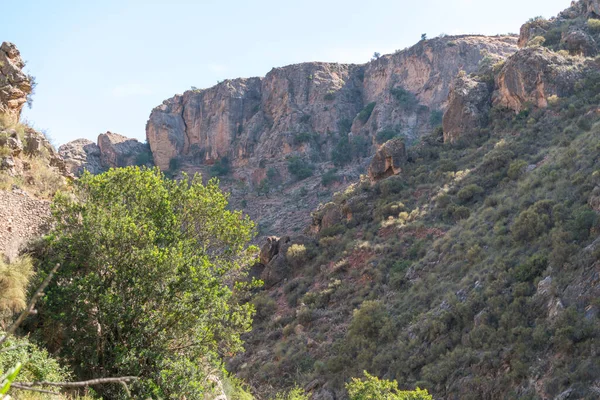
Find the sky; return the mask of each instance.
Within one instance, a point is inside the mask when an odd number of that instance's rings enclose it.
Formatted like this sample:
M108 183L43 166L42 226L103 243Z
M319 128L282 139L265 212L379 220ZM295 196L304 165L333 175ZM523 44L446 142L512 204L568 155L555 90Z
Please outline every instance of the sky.
M272 68L301 62L320 61L347 63L366 63L375 52L386 54L415 44L425 32L430 38L440 35L517 33L524 22L534 16L552 17L570 5L570 0L505 0L501 2L485 0L289 0L221 1L205 0L99 0L0 0L1 15L0 41L15 42L27 64L25 71L35 76L38 84L31 109L25 109L22 118L47 134L56 146L78 138L96 139L99 133L110 131L145 141L145 126L151 110L167 99L192 87L207 88L224 79L265 75Z

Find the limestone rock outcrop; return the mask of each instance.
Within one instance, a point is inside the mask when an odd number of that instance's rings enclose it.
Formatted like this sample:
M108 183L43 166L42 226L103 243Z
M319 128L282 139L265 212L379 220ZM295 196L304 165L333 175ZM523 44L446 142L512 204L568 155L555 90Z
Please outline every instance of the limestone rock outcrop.
M381 57L365 65L348 65L329 63L306 63L272 69L264 78L255 78L227 80L209 89L188 91L165 101L153 110L146 127L147 140L151 148L155 164L165 170L176 164L209 165L226 156L232 161L234 167L246 166L248 182L254 169L263 160L280 161L292 153L303 155L318 153L325 157L336 142L336 133L353 133L372 141L378 131L392 129L405 136L415 138L431 129L430 113L445 109L451 82L459 71L474 72L483 58L489 54L504 58L516 52L516 36L457 36L438 38L421 42L409 49ZM294 138L306 132L313 134L314 140L300 143ZM372 103L372 112L361 114L361 110Z
M70 173L79 176L86 170L93 174L97 174L112 168L124 167L134 165L139 165L152 166L152 156L148 147L144 144L135 139L111 132L98 135L98 144L86 139L78 139L70 142L59 147L59 153L64 160Z
M406 148L403 139L397 138L384 143L378 150L374 156L369 166L368 173L372 183L388 177L399 174L401 171L402 166L407 160Z
M7 120L5 123L10 124L18 123L23 106L27 103L28 96L32 93L33 87L33 79L22 71L25 65L16 46L9 42L3 42L0 46L0 115L4 115Z
M93 174L101 173L103 170L100 159L100 149L93 141L86 139L77 139L59 147L59 152L65 161L68 171L77 176L81 175L86 170Z
M423 41L408 49L391 55L383 56L367 65L365 70L364 87L364 104L375 102L375 107L368 122L361 129L355 124L353 132L362 131L371 136L383 129L392 129L407 137L415 138L429 131L432 127L428 124L432 112L445 110L451 85L459 70L469 74L477 71L484 57L497 57L503 59L513 54L517 49L515 37L509 36L488 37L480 36L455 36Z
M474 133L477 129L481 128L487 119L488 114L491 104L492 89L488 83L477 80L475 76L468 76L465 74L460 74L454 82L449 94L448 103L448 107L443 117L443 128L444 142L453 142L459 138Z
M106 168L115 168L141 164L146 164L150 157L148 147L137 140L116 133L108 132L98 136L98 147L100 151L100 156L101 164ZM147 157L141 157L147 155Z
M494 94L493 105L506 108L519 112L529 104L541 108L548 106L548 98L555 95L559 97L567 96L571 94L577 81L581 78L581 61L570 58L566 58L543 47L534 47L521 50L514 55L508 58L500 73L496 77L495 82L497 90Z
M565 48L570 54L591 57L598 55L598 47L596 42L592 36L581 29L571 29L562 35L561 42Z

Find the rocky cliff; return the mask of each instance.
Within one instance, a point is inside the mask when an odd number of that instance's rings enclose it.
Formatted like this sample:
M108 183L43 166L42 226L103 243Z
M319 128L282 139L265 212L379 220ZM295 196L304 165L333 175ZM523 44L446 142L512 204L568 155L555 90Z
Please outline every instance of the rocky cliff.
M205 90L191 90L166 100L152 111L146 127L147 140L156 166L173 173L180 171L199 172L206 176L220 175L224 188L232 193L231 201L235 207L240 207L259 223L261 234L293 234L310 223L309 211L330 198L332 190L341 190L360 175L367 172L370 158L389 139L402 136L407 146L441 124L453 79L462 70L465 75L476 72L490 60L504 60L517 51L517 38L512 36L490 37L472 35L437 38L422 41L410 48L380 57L364 65L351 65L313 62L274 68L265 77L227 80ZM371 167L372 179L376 180L395 172L399 146L396 147L392 171L386 166L387 156ZM270 197L269 192L277 191L276 198Z
M13 43L4 42L0 47L0 257L14 258L28 241L38 237L46 231L48 219L50 215L50 199L56 190L65 187L65 178L68 174L64 162L44 135L27 125L19 123L20 113L33 89L33 79L21 71L25 64L21 59L19 51Z
M148 147L135 139L129 138L122 135L110 132L98 135L97 144L87 139L78 139L67 143L59 147L58 152L64 160L71 174L80 175L86 170L93 174L100 173L109 169L134 165L144 166L152 166L151 155Z
M516 51L516 38L509 36L490 37L476 36L438 38L420 42L409 49L381 57L364 65L349 65L322 63L308 63L272 69L264 78L227 80L210 89L189 91L167 100L152 111L146 129L148 142L152 150L155 164L164 170L181 163L194 165L211 164L226 155L237 166L244 166L251 175L251 168L258 168L260 162L280 160L292 153L307 155L317 147L331 146L335 133L361 135L374 144L376 133L387 130L414 140L438 122L434 116L445 109L451 81L461 69L469 73L477 70L479 62L488 54L507 57ZM294 135L306 132L317 134L317 143L303 143L299 145Z
M29 76L22 71L25 65L16 46L9 42L3 42L0 48L0 114L7 119L6 123L15 123L19 121L21 111L24 105L28 100L28 96L32 93L34 83L33 78Z

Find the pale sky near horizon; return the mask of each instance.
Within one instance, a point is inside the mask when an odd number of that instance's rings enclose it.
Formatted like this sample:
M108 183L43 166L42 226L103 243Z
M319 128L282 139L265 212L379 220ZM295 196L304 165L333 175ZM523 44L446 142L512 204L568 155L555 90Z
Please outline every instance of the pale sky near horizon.
M486 34L517 33L522 23L534 16L552 17L570 5L570 0L506 0L502 2L485 0L361 0L246 1L122 0L86 1L66 0L0 0L0 41L10 41L16 44L27 63L26 71L35 76L38 83L32 109L24 109L23 117L39 129L45 130L57 145L82 137L95 141L99 133L110 131L145 140L145 125L151 110L164 100L191 87L207 88L224 79L265 75L272 68L306 61L325 61L347 63L365 63L375 51L384 54L416 44L423 32L432 38L442 33L449 35L471 33Z

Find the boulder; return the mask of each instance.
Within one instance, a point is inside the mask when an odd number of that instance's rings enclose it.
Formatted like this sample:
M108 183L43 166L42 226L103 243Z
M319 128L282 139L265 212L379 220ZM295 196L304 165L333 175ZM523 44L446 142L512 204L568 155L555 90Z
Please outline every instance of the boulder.
M59 147L59 153L65 161L68 171L77 176L81 175L86 170L93 174L97 174L102 172L105 170L101 163L100 156L100 148L92 141L85 139L77 139Z
M18 136L16 130L9 130L0 132L0 147L7 147L13 156L18 156L21 152L23 150L23 146L21 141Z
M589 17L600 17L600 1L598 0L583 0L586 5L587 12Z
M443 117L443 122L444 142L453 142L462 137L473 133L483 126L487 119L491 104L491 99L492 91L489 85L465 74L461 74L454 81L449 93L448 106Z
M325 229L333 226L342 222L343 217L341 212L337 205L333 203L326 204L324 212L323 212L320 224L320 229Z
M9 172L14 169L15 165L15 161L14 160L11 156L6 156L8 157L4 157L0 158L0 170L5 171L9 171Z
M397 175L401 172L401 168L405 163L407 159L406 148L403 140L399 138L395 138L385 143L378 149L371 162L368 169L369 176L372 182L375 182L393 175Z
M568 50L572 55L581 55L587 57L592 57L598 55L597 45L592 36L580 29L573 29L564 33L562 37L561 42L567 51Z
M259 259L261 264L266 265L279 253L280 238L275 236L271 236L266 238L265 244L261 247Z
M111 132L98 135L98 146L100 150L100 159L101 163L104 168L113 168L124 167L138 164L140 155L145 154L149 154L149 150L147 146L135 139Z

